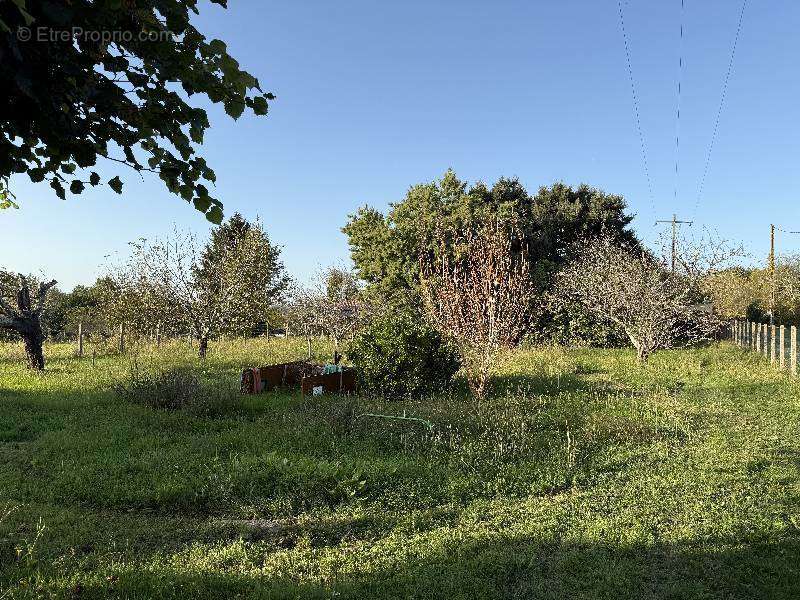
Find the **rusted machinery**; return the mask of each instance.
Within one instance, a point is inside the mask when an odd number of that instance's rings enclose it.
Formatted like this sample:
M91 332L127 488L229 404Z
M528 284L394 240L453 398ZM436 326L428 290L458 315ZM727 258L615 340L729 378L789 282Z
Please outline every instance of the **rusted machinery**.
M351 367L336 365L325 365L315 364L303 361L276 364L260 367L243 369L241 377L241 392L247 394L255 394L267 392L278 388L293 389L299 389L303 395L339 394L346 394L353 393L356 388L356 379L355 370Z

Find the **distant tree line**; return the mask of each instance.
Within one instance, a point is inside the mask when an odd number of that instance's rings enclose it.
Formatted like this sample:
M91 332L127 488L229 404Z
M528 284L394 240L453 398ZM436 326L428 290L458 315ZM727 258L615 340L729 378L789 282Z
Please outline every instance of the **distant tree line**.
M111 266L106 274L90 286L77 286L69 293L50 286L40 316L41 337L57 340L74 339L80 323L84 334L94 339L106 339L115 336L121 323L134 335L154 336L156 332L163 336L189 335L198 341L200 357L205 356L210 340L219 335L248 335L266 323L276 323L290 282L280 258L280 248L272 243L260 223L252 223L235 213L230 219L214 229L208 241L202 244L191 234L176 231L164 240L140 240L131 244L132 253L124 263ZM10 315L20 291L20 277L0 270L0 312ZM4 339L16 339L25 332L8 321L2 332ZM37 279L30 277L25 279L32 290L38 285Z
M704 287L720 315L729 319L738 318L764 322L769 320L769 312L773 312L774 323L800 326L800 256L792 255L778 258L773 276L768 267L747 267L737 266L722 270L707 279Z

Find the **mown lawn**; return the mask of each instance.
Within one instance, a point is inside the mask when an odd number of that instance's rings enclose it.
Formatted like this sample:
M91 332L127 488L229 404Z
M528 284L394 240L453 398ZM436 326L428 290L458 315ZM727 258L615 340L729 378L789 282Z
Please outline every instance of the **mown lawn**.
M48 372L40 376L22 369L20 347L0 344L0 598L210 598L798 598L800 591L800 386L787 376L772 370L758 357L728 345L657 354L646 367L639 367L631 350L526 350L510 356L499 371L495 399L477 406L458 389L447 397L415 402L384 402L362 398L302 398L289 393L240 398L218 415L157 411L122 401L110 388L138 365L197 365L209 387L234 388L242 365L302 357L303 341L259 341L218 343L200 366L186 344L77 360L68 346L49 346ZM365 413L417 416L434 422L432 431L420 423L365 417Z

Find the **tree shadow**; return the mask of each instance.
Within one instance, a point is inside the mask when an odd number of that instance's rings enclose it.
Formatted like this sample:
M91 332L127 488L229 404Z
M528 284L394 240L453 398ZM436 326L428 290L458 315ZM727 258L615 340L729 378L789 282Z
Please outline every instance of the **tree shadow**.
M561 393L582 393L591 392L600 393L625 392L634 395L640 393L609 380L587 379L585 370L577 373L565 373L553 375L532 374L504 374L493 377L491 384L491 396L500 397L516 394L543 395L553 395ZM605 372L597 370L598 374Z
M454 546L443 544L419 558L410 553L403 559L374 556L375 560L339 569L332 565L329 573L318 576L301 564L283 576L260 575L257 568L247 575L223 567L205 572L178 566L146 570L124 567L105 578L91 577L61 589L63 595L78 593L83 598L157 597L161 598L210 597L285 598L399 598L452 599L509 598L705 599L800 598L800 540L796 535L770 538L744 534L740 537L716 538L685 542L583 543L531 536L508 537L498 532L489 539L462 542Z

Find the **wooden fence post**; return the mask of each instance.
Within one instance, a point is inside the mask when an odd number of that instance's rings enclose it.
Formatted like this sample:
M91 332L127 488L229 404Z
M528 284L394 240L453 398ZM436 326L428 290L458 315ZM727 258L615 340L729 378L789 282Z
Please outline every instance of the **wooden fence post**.
M755 322L750 322L750 347L753 351L757 351L757 330Z
M764 348L764 353L765 357L770 357L773 353L772 349L773 343L771 333L771 327L765 323L764 326L765 336L765 340L768 346L768 347Z
M754 323L754 328L755 332L754 339L754 350L760 353L761 349L761 343L760 345L761 337L761 325L758 323Z
M124 353L125 349L125 326L124 322L119 324L119 341L118 345L119 353Z
M82 324L83 323L79 322L78 327L78 356L83 358L84 350L84 340Z
M782 371L785 367L785 351L786 353L785 344L785 328L783 324L779 328L779 346L780 350L779 355L779 366Z
M768 354L768 349L767 345L770 343L769 336L769 326L765 323L761 325L762 331L762 353L766 358Z
M797 333L796 326L792 325L790 328L790 371L792 375L796 375L797 371Z
M769 351L771 364L776 365L778 360L777 353L778 346L777 345L777 326L771 324L770 329L770 346Z

